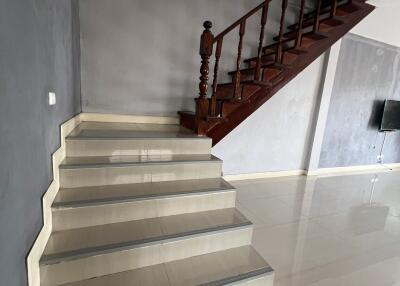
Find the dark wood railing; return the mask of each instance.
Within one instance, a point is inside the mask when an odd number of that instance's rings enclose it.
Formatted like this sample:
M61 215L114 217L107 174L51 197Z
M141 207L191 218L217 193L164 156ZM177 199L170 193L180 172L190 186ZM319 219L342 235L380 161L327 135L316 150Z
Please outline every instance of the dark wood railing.
M260 29L260 33L258 39L258 43L257 55L255 59L254 81L258 82L262 80L262 61L266 26L267 24L269 5L272 0L265 0L215 37L211 31L212 25L210 21L203 22L204 30L201 36L200 45L201 66L200 71L199 96L196 101L195 131L198 132L200 123L209 119L217 119L221 117L221 113L218 109L218 102L217 95L219 71L221 55L225 36L238 28L238 40L235 70L232 83L233 87L231 97L233 101L239 101L242 99L241 84L241 68L243 45L244 38L246 31L246 24L249 18L261 10ZM282 1L280 22L277 40L273 47L274 51L275 62L282 64L283 58L285 38L284 35L285 31L286 13L288 5L288 0L276 0ZM294 48L300 47L303 34L303 25L308 18L305 14L305 0L299 0L299 15L294 37ZM312 31L318 34L321 18L322 0L315 0L316 6L313 18ZM214 55L215 57L213 76L211 98L208 98L208 94L210 66L210 58ZM334 18L339 0L330 0L329 6L329 16Z
M258 58L256 66L255 79L260 80L261 60L265 30L265 26L267 22L268 7L271 0L265 0L260 4L216 36L211 33L212 23L209 21L205 21L203 25L205 29L201 37L200 44L201 65L200 72L199 96L196 102L196 117L195 124L197 129L200 121L205 119L206 116L217 117L217 99L216 97L218 81L219 65L223 44L224 37L238 27L239 27L239 38L236 62L236 72L234 76L233 89L233 99L239 100L241 94L240 89L242 52L244 36L246 31L246 20L251 17L259 11L262 10L261 21L261 27L258 46ZM208 91L209 67L209 62L214 50L214 45L216 45L214 71L211 100L209 101L207 97Z

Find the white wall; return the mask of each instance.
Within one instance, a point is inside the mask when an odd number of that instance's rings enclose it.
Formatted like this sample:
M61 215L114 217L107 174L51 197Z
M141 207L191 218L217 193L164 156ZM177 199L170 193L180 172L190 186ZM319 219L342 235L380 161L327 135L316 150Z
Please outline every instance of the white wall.
M395 46L400 47L400 34L399 30L400 26L400 0L375 0L368 3L379 5L373 12L355 27L352 29L351 33L357 34L361 36L385 43L391 45Z
M310 141L310 129L314 126L313 122L316 102L318 98L322 72L324 67L323 55L316 60L268 101L230 133L213 148L213 154L224 160L223 170L225 174L234 174L288 170L298 170L306 168Z

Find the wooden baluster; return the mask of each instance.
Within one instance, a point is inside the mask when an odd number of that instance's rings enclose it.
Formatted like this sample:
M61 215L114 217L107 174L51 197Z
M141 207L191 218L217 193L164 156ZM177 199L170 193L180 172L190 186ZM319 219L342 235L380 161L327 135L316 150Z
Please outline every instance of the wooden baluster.
M259 39L259 43L257 56L256 69L254 79L258 81L261 80L261 72L260 74L261 68L261 59L263 44L265 31L265 27L267 20L268 9L269 5L269 1L267 0L265 2L265 6L263 7L261 19L261 29Z
M317 2L317 4L314 19L313 29L313 33L317 33L319 30L320 18L320 14L321 10L322 0L316 0Z
M280 26L277 46L276 51L276 56L275 61L281 63L283 59L282 54L282 43L283 33L285 21L286 11L288 4L288 0L282 0L282 9L280 22Z
M337 5L337 0L331 0L331 5L330 18L332 18L336 15Z
M195 129L196 133L201 134L203 133L199 126L201 121L205 119L208 115L209 103L207 97L208 86L209 70L209 60L212 54L213 50L213 43L214 37L210 30L213 24L209 21L205 21L203 25L205 29L201 35L200 44L200 48L199 52L201 57L201 61L199 90L200 90L198 99L196 101L196 110Z
M211 116L216 116L216 96L218 80L219 62L221 55L223 40L223 38L219 38L217 41L217 45L216 49L215 58L214 73L213 86L212 84L213 91L211 99L211 105L210 110Z
M303 30L302 32L303 26L304 16L305 0L301 0L301 4L299 17L298 30L296 40L296 47L300 47L301 45Z
M234 99L239 99L240 91L240 87L241 75L240 70L241 56L243 43L243 39L245 32L246 25L246 21L245 20L241 22L239 30L239 35L238 54L236 64L236 73L234 81Z

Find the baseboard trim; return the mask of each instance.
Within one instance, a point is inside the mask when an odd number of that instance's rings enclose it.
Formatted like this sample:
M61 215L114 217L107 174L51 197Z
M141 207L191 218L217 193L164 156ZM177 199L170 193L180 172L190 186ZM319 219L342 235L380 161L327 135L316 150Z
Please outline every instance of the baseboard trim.
M395 170L400 170L400 163L394 163L390 164L383 164L363 165L355 166L341 167L325 168L321 168L315 171L307 171L307 175L328 176L348 175L361 173L380 172L389 172Z
M393 163L391 164L384 164L366 165L343 167L326 168L322 168L313 171L301 170L274 171L258 173L246 173L242 174L226 175L222 177L226 180L229 181L247 180L258 179L274 178L294 176L303 176L301 175L323 177L332 176L347 175L368 173L375 172L388 172L398 170L400 170L400 163Z
M82 121L100 122L119 123L137 123L160 124L179 124L179 118L170 116L171 117L165 116L151 116L129 115L103 114L101 113L81 113L81 117Z
M79 114L62 124L60 128L60 138L61 146L52 154L52 158L53 180L49 186L42 199L43 221L43 225L26 259L27 268L28 284L30 286L40 286L40 273L39 262L51 233L52 231L52 217L51 206L56 196L59 189L59 165L64 159L66 155L65 138L74 128L82 122L82 114Z
M223 176L224 179L228 181L247 180L255 179L272 178L282 177L295 176L305 175L307 171L303 170L289 170L287 171L275 171L256 173L249 173L241 174L227 175Z

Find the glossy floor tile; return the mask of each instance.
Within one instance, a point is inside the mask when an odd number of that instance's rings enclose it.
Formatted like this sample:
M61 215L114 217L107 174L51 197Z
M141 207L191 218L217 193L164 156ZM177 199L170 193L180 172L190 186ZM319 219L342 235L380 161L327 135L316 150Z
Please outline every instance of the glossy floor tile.
M294 177L240 181L232 183L237 189L237 208L254 223L253 246L276 271L275 286L370 286L400 285L400 171L325 177Z

